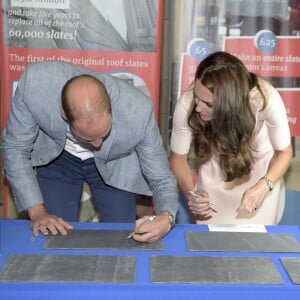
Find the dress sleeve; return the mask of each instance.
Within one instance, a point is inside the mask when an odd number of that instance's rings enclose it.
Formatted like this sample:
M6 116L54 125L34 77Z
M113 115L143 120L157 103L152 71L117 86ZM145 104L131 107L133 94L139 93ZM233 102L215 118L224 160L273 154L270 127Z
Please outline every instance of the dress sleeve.
M192 139L191 129L189 127L187 121L188 115L192 101L193 94L192 91L187 91L180 97L176 104L173 116L173 126L171 136L171 149L174 153L179 154L187 154L189 151Z
M268 99L266 107L260 114L260 119L262 118L265 120L268 130L269 137L274 149L277 150L281 150L287 147L291 142L291 136L288 121L287 115L286 108L280 95L274 87L270 86L268 95Z

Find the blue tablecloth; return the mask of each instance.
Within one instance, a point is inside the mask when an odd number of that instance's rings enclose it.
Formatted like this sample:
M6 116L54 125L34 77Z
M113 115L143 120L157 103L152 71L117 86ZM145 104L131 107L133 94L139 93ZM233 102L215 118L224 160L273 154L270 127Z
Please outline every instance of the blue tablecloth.
M87 255L125 255L136 256L136 278L134 283L117 283L67 282L0 282L0 300L15 299L37 299L41 300L54 299L136 299L147 300L161 299L174 300L179 299L224 300L231 299L251 300L265 299L280 300L284 299L293 300L300 300L300 285L293 284L281 262L279 257L300 257L300 253L276 253L236 252L203 252L199 255L229 256L267 256L271 257L285 283L276 285L246 284L221 284L151 283L150 257L154 255L195 255L200 253L188 251L185 235L186 231L208 231L208 226L190 225L176 225L172 230L163 240L163 250L108 250L98 249L76 250L62 250L44 249L45 236L33 237L27 220L0 219L0 237L1 241L0 248L0 271L11 254L58 254ZM129 230L133 229L133 224L81 223L72 223L76 229ZM300 243L300 226L266 226L268 232L288 233L293 235Z

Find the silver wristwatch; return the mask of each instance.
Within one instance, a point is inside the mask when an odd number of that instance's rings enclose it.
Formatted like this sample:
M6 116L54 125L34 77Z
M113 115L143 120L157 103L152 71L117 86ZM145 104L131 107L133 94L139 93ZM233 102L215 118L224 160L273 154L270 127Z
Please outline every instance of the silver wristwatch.
M263 177L263 178L266 182L268 186L270 192L271 191L272 191L274 187L274 185L272 181L266 176Z
M164 213L168 216L169 220L169 224L171 225L171 228L174 227L175 223L175 217L168 211L161 211L160 214Z
M168 213L169 223L171 226L171 228L175 226L175 217L173 215L169 214Z

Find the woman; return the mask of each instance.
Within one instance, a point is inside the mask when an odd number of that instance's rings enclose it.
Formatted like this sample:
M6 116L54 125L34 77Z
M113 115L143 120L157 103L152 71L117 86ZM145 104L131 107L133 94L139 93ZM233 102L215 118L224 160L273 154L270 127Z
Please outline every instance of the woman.
M174 114L171 142L171 150L170 161L172 170L177 178L178 184L181 191L187 199L188 207L195 217L197 223L214 224L236 224L241 223L276 224L279 199L280 181L290 165L292 158L292 150L290 132L285 108L281 97L271 84L252 73L249 73L244 65L237 57L225 52L217 52L210 55L201 62L196 71L194 84L182 96L177 102ZM187 159L192 142L196 158L200 164L196 186L194 186L192 173ZM190 195L189 191L195 191L199 196Z

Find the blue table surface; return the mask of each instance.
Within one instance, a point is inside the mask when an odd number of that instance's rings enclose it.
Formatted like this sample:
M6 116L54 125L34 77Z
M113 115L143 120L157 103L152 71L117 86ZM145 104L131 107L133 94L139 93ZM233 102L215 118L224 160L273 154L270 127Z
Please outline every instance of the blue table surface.
M300 298L300 285L293 284L280 261L281 257L300 257L300 253L268 253L246 252L220 252L188 251L184 234L189 230L198 231L208 231L208 227L203 225L177 225L163 238L163 250L136 250L72 249L43 249L46 237L42 236L34 237L29 227L29 221L25 220L5 219L0 219L0 270L11 254L58 254L87 255L125 255L136 256L136 279L134 283L106 283L84 282L0 282L0 299L44 299L131 299L139 297L143 300L148 299L185 299L220 299L224 300L240 299L244 300L251 299L267 299L278 300L286 299L291 300ZM154 255L194 255L227 256L268 256L272 258L285 283L275 285L245 284L222 284L152 283L150 276L150 258ZM111 230L129 230L133 229L133 224L85 223L72 223L76 229ZM291 234L300 242L300 226L266 226L268 232L286 233Z

